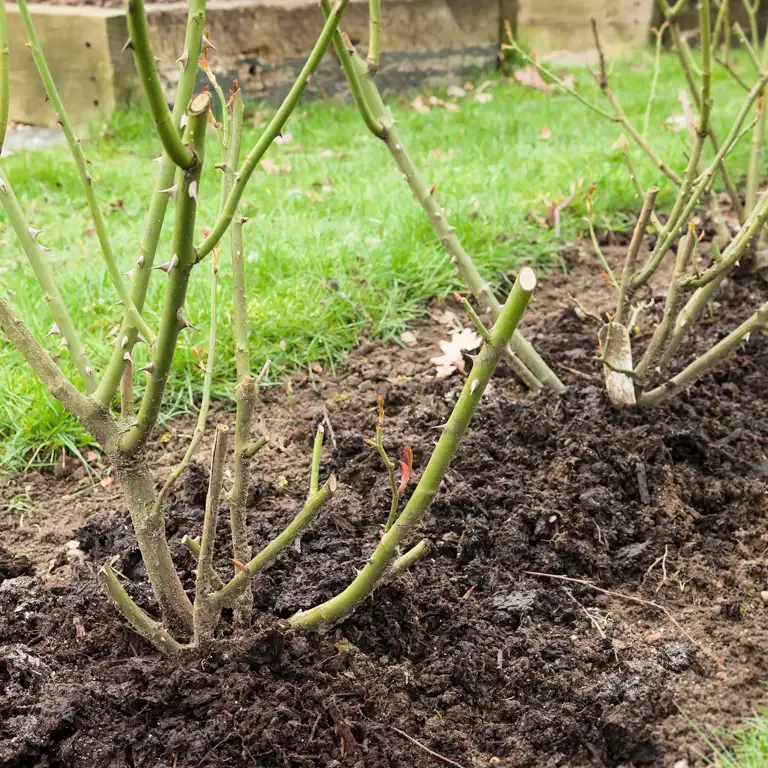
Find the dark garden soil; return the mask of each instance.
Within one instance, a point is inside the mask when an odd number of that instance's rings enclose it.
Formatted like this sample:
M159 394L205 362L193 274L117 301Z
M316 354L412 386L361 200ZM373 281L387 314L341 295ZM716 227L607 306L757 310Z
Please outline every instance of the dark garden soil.
M461 376L436 381L428 359L445 330L433 321L415 329L416 347L363 343L341 373L294 377L290 398L285 387L264 392L261 414L274 443L254 464L250 537L259 548L292 517L305 495L314 423L325 418L331 424L321 473L337 472L342 487L313 528L255 584L256 625L247 637L225 636L213 654L163 658L128 629L96 585L94 572L108 558L125 577L135 598L151 611L152 601L125 509L114 486L46 474L8 481L0 557L0 765L115 767L262 766L400 768L453 766L671 766L680 759L696 765L701 744L690 723L732 726L760 702L768 675L768 611L759 594L768 588L765 439L768 434L768 339L752 337L746 350L676 400L654 411L615 411L606 401L595 356L595 328L566 305L565 291L577 292L591 308L607 309L605 288L574 247L565 255L570 275L555 275L544 284L526 329L569 386L565 393L527 400L505 369L496 376L424 525L433 550L411 573L382 587L350 619L324 635L288 631L280 621L342 589L373 549L388 506L386 473L362 439L374 433L376 392L383 391L387 404L386 443L393 453L410 444L421 469L460 389ZM193 589L193 563L179 539L200 532L207 479L205 448L172 498L166 520L172 548L186 585ZM697 347L720 338L766 296L766 281L751 277L729 281ZM187 419L167 426L157 477L184 449L191 427ZM526 570L581 579L625 596L609 596L585 585L526 574ZM226 513L221 519L220 572L228 575ZM61 549L67 538L79 540L79 549Z

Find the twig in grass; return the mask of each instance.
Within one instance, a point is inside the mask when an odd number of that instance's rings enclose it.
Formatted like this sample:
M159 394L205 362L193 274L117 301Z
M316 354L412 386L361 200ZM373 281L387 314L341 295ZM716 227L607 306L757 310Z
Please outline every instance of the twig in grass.
M430 749L420 742L403 731L393 726L392 725L392 730L405 738L432 756L450 765L455 766L455 768L465 768L461 764L434 751Z
M716 656L688 633L666 607L655 602L622 593L604 589L586 580L555 574L531 571L522 571L527 575L579 584L611 597L637 603L661 611L682 635L717 663L721 663Z

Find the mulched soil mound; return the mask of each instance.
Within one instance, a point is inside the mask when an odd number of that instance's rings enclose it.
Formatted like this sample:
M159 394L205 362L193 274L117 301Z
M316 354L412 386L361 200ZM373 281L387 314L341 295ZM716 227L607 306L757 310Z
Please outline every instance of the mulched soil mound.
M654 411L617 411L608 404L594 363L595 329L569 309L542 315L533 339L549 360L559 361L567 392L526 401L505 370L494 380L425 524L432 551L411 573L383 586L351 617L327 634L289 632L281 620L342 589L371 552L388 508L387 479L375 452L363 445L375 426L375 392L383 391L387 404L386 443L392 455L411 445L420 470L459 392L460 378L435 381L424 351L370 344L355 353L342 376L295 383L291 409L282 390L264 393L264 418L279 446L256 461L251 492L251 541L259 548L288 522L306 494L306 468L315 422L327 414L332 427L321 473L337 472L342 487L319 520L255 585L255 626L247 636L233 637L226 623L216 652L163 659L124 625L95 583L95 570L108 558L126 577L136 601L152 610L152 600L124 507L110 520L90 522L75 536L89 559L74 567L70 586L50 589L0 553L0 766L178 766L405 767L445 765L424 747L460 766L662 766L683 758L694 764L697 741L675 705L696 721L728 725L753 707L768 676L768 621L759 593L768 586L765 440L768 433L768 342L761 334L739 355L672 402ZM179 539L200 532L207 479L203 461L195 463L168 506L168 533L184 582L192 589L194 565ZM705 324L699 349L721 337L766 294L762 279L732 280L722 296L718 323ZM526 574L526 570L587 580L602 588L663 605L665 609L602 593L582 584ZM220 519L219 572L229 574L226 506Z

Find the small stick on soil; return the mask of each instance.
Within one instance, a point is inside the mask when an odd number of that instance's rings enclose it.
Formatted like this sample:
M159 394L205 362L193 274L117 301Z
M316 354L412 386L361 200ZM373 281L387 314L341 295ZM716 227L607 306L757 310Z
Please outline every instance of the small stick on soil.
M426 752L436 758L450 765L455 766L455 768L465 768L461 764L434 751L430 749L420 742L406 733L392 725L392 730L407 739Z
M330 415L328 411L327 406L323 403L323 412L324 422L327 427L332 447L334 451L337 449L337 444L332 424L330 419Z
M667 608L655 602L613 591L604 589L595 585L588 581L561 575L530 571L523 571L524 574L539 577L579 584L611 597L622 599L657 609L663 613L682 635L717 663L720 663L715 655L692 637L681 625Z
M576 603L586 617L594 627L602 639L606 639L606 634L605 632L594 617L585 606L583 606L573 594L571 590L563 587L563 590L570 600Z
M636 468L637 483L641 502L644 506L650 504L650 497L647 482L647 475L644 463L642 461L638 461Z

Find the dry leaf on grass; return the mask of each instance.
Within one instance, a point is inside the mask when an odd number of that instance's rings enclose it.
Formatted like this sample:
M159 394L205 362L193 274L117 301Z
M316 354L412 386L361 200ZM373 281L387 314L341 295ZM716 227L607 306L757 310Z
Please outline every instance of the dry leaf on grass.
M447 94L452 97L457 98L464 98L466 95L466 90L460 86L452 85L447 88Z
M546 125L544 125L541 130L540 137L543 140L547 140L551 139L552 134L550 128Z
M474 101L482 104L489 103L493 98L492 94L483 92L475 94Z
M545 91L550 90L550 86L543 80L537 68L532 65L515 70L513 74L514 80L522 85Z
M439 344L443 354L429 360L436 366L436 378L441 379L449 377L457 370L462 373L466 373L463 352L475 350L481 345L482 341L479 335L469 328L454 333L449 341L441 340Z
M260 162L263 169L272 175L279 175L283 173L290 173L292 169L290 163L279 164L271 158L265 158Z

